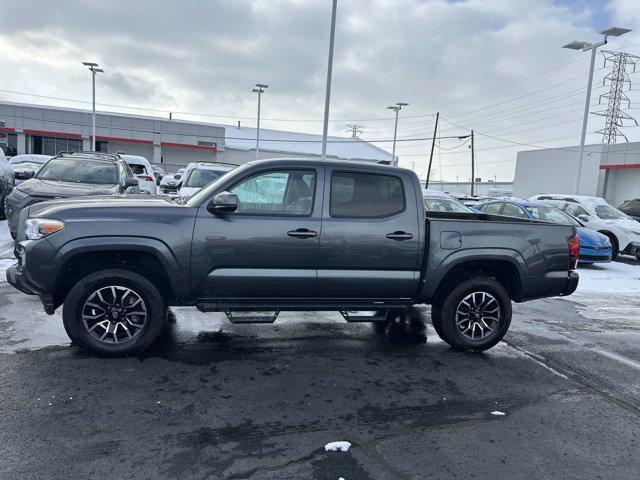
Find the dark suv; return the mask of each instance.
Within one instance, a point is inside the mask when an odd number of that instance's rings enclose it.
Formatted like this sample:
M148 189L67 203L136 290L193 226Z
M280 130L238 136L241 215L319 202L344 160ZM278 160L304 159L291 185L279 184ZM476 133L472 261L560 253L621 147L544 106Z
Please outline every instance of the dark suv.
M54 157L45 164L34 177L20 184L6 198L6 213L11 235L15 239L17 234L20 212L26 207L43 201L61 198L101 195L120 195L126 193L138 193L138 182L127 163L119 155L94 152L77 152L75 153L61 153Z
M636 220L640 221L640 199L635 199L631 200L628 200L618 207L618 209L630 217Z

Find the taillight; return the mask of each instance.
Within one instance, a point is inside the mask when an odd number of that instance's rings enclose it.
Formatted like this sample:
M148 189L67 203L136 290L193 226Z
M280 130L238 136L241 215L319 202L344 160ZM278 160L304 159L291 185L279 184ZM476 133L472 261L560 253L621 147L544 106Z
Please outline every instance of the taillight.
M153 178L147 175L137 175L137 177L141 179L146 181L150 181L153 182L154 180Z
M569 269L572 270L576 268L579 256L580 243L579 238L575 233L573 236L568 239L569 257L570 262L569 263Z

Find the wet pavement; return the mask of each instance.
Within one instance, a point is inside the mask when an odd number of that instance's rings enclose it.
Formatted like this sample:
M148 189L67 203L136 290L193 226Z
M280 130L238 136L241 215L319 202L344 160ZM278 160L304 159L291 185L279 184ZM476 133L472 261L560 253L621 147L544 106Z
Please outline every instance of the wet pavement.
M452 351L427 327L419 333L398 331L381 338L367 324L347 324L335 313L284 314L274 325L231 325L224 316L180 308L159 341L140 357L120 359L96 359L69 345L58 314L46 316L36 298L24 295L0 282L0 479L112 478L117 479L418 479L430 478L636 479L640 470L640 318L640 295L578 296L565 299L541 300L515 306L513 327L504 342L485 354L463 354ZM325 443L345 439L353 444L348 452L324 452ZM417 322L428 320L428 308L413 312Z

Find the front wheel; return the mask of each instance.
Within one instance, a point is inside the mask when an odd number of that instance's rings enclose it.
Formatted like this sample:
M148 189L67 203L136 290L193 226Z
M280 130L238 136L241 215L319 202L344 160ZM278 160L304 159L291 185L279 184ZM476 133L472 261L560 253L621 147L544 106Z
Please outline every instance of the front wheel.
M488 277L475 277L464 281L454 288L439 301L432 309L433 323L439 336L455 350L464 351L481 351L489 349L498 343L505 335L509 327L512 315L511 300L508 293L500 283Z
M142 351L153 343L161 331L166 317L166 309L164 299L155 285L141 275L127 270L112 269L95 272L83 278L71 289L64 302L63 315L64 327L72 341L82 348L96 354L103 356L122 356Z

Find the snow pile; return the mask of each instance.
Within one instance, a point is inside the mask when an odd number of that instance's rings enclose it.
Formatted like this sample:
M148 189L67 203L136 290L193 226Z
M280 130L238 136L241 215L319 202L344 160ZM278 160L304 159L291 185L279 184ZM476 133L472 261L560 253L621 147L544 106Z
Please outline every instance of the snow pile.
M493 411L492 410L491 415L496 416L503 416L507 414L503 413L505 412L499 411L495 410L497 411Z
M347 441L334 441L336 442L331 442L325 445L325 451L330 452L340 451L343 452L347 452L351 446L351 443Z
M575 293L607 293L628 294L640 292L640 265L634 265L617 262L613 262L606 264L597 264L586 266L579 266L578 273L580 277L578 287ZM570 300L572 297L566 297Z

